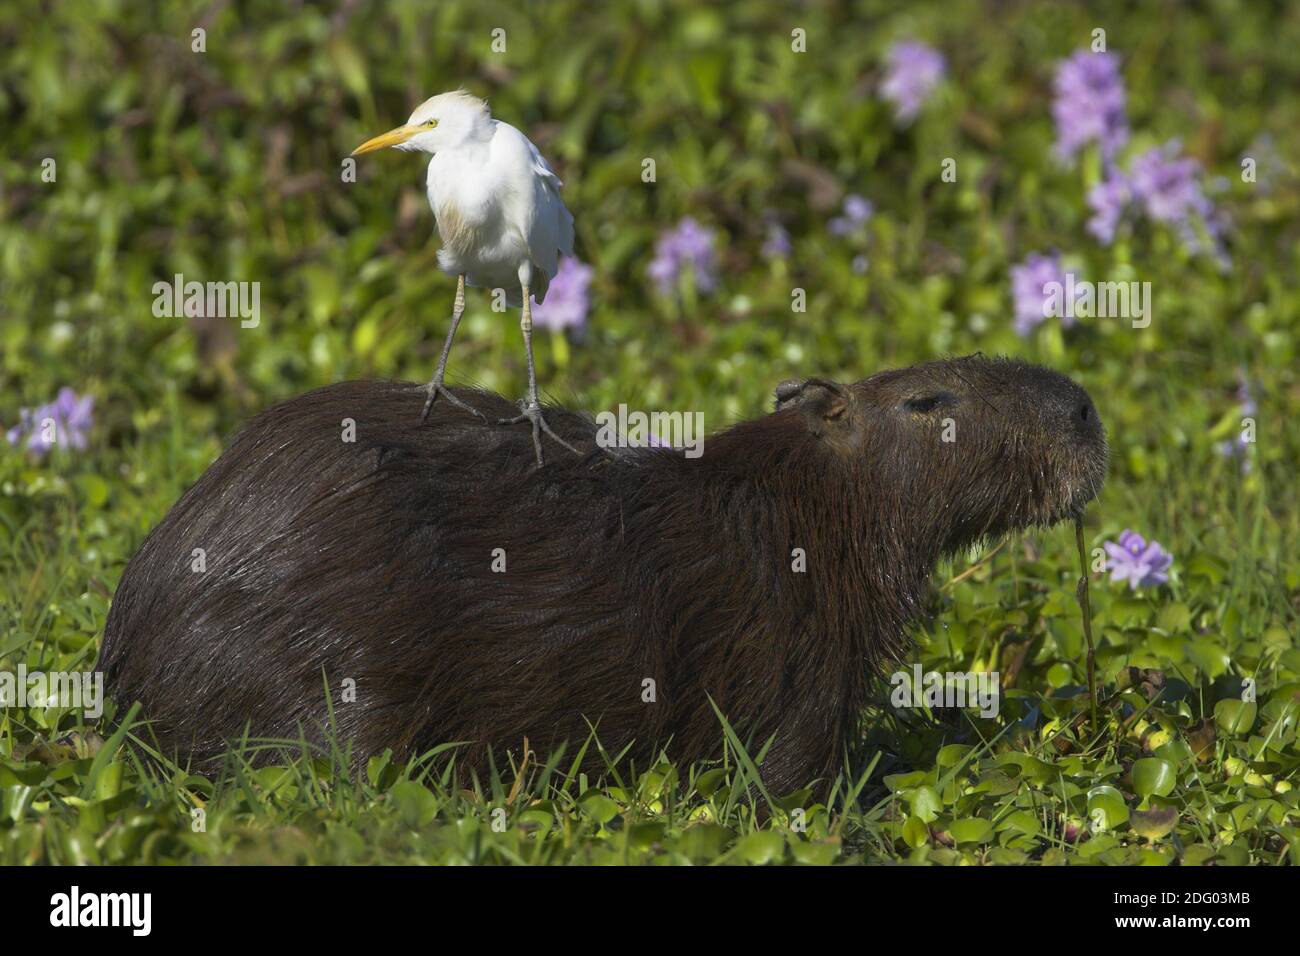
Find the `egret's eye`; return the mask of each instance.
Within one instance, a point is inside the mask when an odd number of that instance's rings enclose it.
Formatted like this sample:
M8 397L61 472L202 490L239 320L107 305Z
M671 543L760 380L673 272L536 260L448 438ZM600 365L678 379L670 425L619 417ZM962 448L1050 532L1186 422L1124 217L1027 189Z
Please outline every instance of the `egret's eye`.
M422 127L431 128L435 127L438 121L432 118L427 120L420 124Z
M927 413L940 406L955 404L957 400L955 395L945 390L928 395L918 396L907 399L903 403L903 408L909 412L918 413Z

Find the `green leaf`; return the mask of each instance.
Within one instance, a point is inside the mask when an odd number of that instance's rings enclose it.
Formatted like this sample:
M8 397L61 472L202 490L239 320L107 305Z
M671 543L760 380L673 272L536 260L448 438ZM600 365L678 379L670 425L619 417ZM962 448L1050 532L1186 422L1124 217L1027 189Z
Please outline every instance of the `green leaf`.
M985 843L990 841L994 835L993 825L987 820L979 818L965 818L953 822L947 829L948 834L958 843Z
M695 786L697 791L706 798L711 797L727 779L727 772L721 768L714 768L703 773L696 780Z
M1187 656L1197 667L1201 669L1211 681L1228 671L1232 659L1221 646L1208 639L1203 638L1192 642L1187 646Z
M592 793L581 799L581 805L585 814L602 825L607 824L620 814L620 807L615 801L599 793Z
M1108 615L1108 620L1117 626L1124 627L1146 624L1151 616L1151 605L1143 599L1124 596L1116 599L1111 604Z
M1057 662L1048 669L1046 676L1047 684L1054 689L1062 687L1073 682L1074 677L1072 668L1067 662Z
M949 744L940 749L936 757L937 766L941 768L949 768L961 764L969 752L974 748L970 745L962 744Z
M95 794L101 799L107 799L117 795L121 788L125 765L120 761L115 761L101 768L94 780Z
M795 859L799 864L818 866L828 866L836 862L841 850L837 844L829 842L815 842L800 840L791 840L790 846Z
M627 832L629 845L638 849L648 849L663 840L668 825L660 820L638 822L629 827Z
M902 827L902 837L907 844L914 848L918 848L926 844L929 840L929 832L925 822L913 814L907 818Z
M1237 699L1225 699L1217 702L1214 711L1215 720L1219 733L1225 736L1242 736L1248 734L1254 726L1258 709L1257 703L1253 701L1248 702Z
M1152 796L1167 796L1176 787L1177 779L1175 767L1161 758L1141 758L1133 764L1131 775L1135 791L1144 798Z
M1017 831L1028 836L1036 836L1041 830L1041 825L1037 815L1027 810L1020 810L1012 812L999 823L998 831L1009 830Z
M43 764L38 763L15 765L0 761L0 787L35 786L44 781L50 769Z
M400 819L407 826L416 829L428 826L437 814L438 806L437 798L427 788L415 781L406 780L394 784L388 792L388 799L396 805Z
M1227 572L1227 565L1219 558L1206 552L1202 551L1195 553L1188 558L1184 564L1185 573L1189 576L1203 577L1212 585L1216 587L1222 584Z
M737 856L745 862L755 865L764 865L781 859L784 855L785 841L780 834L768 831L759 831L745 836L737 843L736 850Z
M909 797L912 813L926 823L931 823L937 818L943 807L943 802L941 796L935 788L927 786L917 788L910 793Z
M1184 603L1176 602L1167 605L1160 610L1157 621L1159 627L1171 634L1176 634L1188 630L1191 620L1191 611Z
M76 476L75 484L87 504L93 508L100 508L108 501L110 491L108 483L98 475L88 473Z
M1095 787L1088 791L1087 808L1089 818L1095 831L1109 830L1124 824L1129 818L1129 811L1121 793L1114 786L1103 785Z

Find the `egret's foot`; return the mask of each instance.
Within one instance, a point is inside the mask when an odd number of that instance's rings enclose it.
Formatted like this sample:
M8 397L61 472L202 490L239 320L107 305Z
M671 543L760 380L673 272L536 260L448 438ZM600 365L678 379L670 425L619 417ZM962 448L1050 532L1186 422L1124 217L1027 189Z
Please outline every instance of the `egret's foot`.
M583 454L561 438L550 428L543 415L539 403L535 402L529 402L525 399L518 403L521 410L521 414L512 418L498 420L497 425L513 425L528 421L532 426L532 435L538 468L543 465L543 455L540 435L544 433L559 444L575 454Z
M439 396L444 397L451 404L475 415L486 423L488 419L483 413L469 405L457 397L443 384L440 376L436 375L427 385L427 398L420 416L421 422L425 421L434 403Z

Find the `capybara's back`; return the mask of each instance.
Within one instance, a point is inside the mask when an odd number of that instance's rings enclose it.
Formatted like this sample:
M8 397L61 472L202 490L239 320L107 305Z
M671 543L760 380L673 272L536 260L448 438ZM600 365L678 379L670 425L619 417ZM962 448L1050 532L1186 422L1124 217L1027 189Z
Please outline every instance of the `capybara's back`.
M140 736L158 741L164 753L202 762L221 753L247 727L257 739L321 740L328 686L338 738L365 755L390 747L403 756L453 739L474 742L519 722L506 739L522 742L524 734L586 737L582 715L557 707L575 673L631 684L642 672L626 646L553 640L571 603L577 553L546 536L549 523L587 521L602 502L587 496L570 506L552 481L532 481L533 449L526 429L489 429L456 408L441 404L428 424L420 423L421 388L391 382L350 382L314 391L256 416L146 539L123 575L108 618L100 662L113 698L125 705L137 699L150 726ZM550 423L566 440L585 451L593 450L594 425L586 418L557 410ZM517 409L497 395L459 391L489 416L511 416ZM566 451L569 483L573 488L589 481L590 464ZM618 614L587 608L583 625L612 625ZM498 518L507 509L522 517L519 527L504 527ZM487 486L511 500L484 497Z

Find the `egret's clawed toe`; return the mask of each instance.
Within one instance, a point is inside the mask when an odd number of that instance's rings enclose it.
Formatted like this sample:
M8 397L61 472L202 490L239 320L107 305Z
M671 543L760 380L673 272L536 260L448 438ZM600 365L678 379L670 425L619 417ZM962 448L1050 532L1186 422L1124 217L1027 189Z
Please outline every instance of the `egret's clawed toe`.
M443 397L451 404L473 414L486 423L489 419L481 412L457 397L445 386L440 378L436 376L426 387L427 395L420 417L421 423L426 420L434 403L439 396Z
M532 435L538 468L544 464L541 440L541 432L545 434L574 454L581 455L580 451L558 436L550 427L544 417L539 403L525 399L519 402L521 414L512 418L498 420L497 425L513 425L528 421L532 426Z

